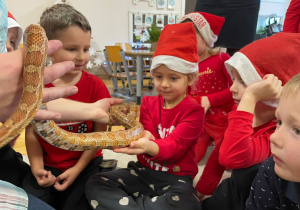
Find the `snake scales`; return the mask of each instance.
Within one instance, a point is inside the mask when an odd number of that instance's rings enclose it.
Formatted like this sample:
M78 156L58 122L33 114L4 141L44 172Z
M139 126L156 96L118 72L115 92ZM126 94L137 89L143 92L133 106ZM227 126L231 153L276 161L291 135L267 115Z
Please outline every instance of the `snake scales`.
M78 133L72 133L59 128L52 120L32 120L40 106L46 110L46 105L42 103L43 82L44 74L44 68L47 56L47 38L43 28L37 25L30 25L25 32L27 51L25 56L23 72L23 93L18 106L12 114L3 124L0 128L0 148L7 144L23 130L30 122L37 133L49 143L55 146L66 150L79 151L94 149L109 149L117 147L123 147L129 145L131 141L134 141L138 139L142 136L144 130L142 124L136 120L136 117L138 109L135 104L122 104L112 106L109 112L111 120L114 119L119 122L124 126L126 130L110 132ZM123 113L123 108L127 108L128 114Z

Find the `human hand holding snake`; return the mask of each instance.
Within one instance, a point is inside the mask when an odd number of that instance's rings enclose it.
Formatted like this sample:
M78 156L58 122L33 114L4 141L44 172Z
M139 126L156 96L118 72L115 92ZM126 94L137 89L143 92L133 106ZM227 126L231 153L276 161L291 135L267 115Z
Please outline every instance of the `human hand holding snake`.
M40 26L34 25L30 25L26 30L27 41L26 48L26 54L24 62L23 83L23 93L19 104L14 112L5 122L0 128L0 148L4 146L23 130L31 121L34 117L38 109L42 103L44 68L46 60L47 45L48 41L44 31ZM143 126L136 119L138 109L136 105L127 105L127 109L130 110L127 115L123 113L124 105L115 105L110 110L111 119L114 119L120 122L127 130L114 132L101 132L78 134L71 133L59 128L53 121L46 120L42 121L34 120L32 124L37 133L45 139L49 143L57 147L68 150L80 151L84 150L123 147L140 138L143 134ZM44 109L47 109L45 104L43 104Z

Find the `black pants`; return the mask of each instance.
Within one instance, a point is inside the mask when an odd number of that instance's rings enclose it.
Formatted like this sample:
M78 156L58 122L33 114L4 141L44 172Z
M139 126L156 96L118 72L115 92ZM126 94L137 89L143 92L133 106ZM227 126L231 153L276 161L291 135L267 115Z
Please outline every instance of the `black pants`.
M87 201L85 194L85 186L88 179L91 175L98 173L102 171L102 168L98 166L101 164L103 157L99 156L90 162L88 166L83 170L72 184L72 185L68 187L65 191L58 191L53 187L44 188L39 186L34 176L31 173L30 176L26 176L24 179L23 189L27 192L35 196L44 201L56 209L70 210L74 210L78 209L83 210L91 209ZM51 171L54 176L58 176L63 173L59 170L51 167L45 166L45 170Z
M196 191L193 187L191 177L174 175L159 171L155 171L144 167L138 163L129 162L128 167L109 172L94 175L88 180L86 188L86 195L89 202L93 209L110 210L162 210L166 209L179 210L201 210L201 204L196 195Z
M249 168L233 170L230 178L223 180L215 190L211 197L204 200L202 206L203 210L244 210L246 201L249 195L251 185L258 171L260 164L249 167Z
M0 149L0 180L8 182L16 186L21 187L25 174L31 174L31 169L29 165L25 162L23 161L22 156L21 154L16 152L10 145L11 144L7 144L7 145L1 148Z

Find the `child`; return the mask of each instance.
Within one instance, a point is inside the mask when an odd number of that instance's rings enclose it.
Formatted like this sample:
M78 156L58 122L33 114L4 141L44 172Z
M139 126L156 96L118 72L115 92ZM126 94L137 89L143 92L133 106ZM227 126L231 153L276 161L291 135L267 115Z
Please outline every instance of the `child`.
M8 13L8 29L6 42L6 46L7 52L11 52L17 49L21 41L22 37L22 29L18 23L17 24L16 20L13 15L9 12Z
M165 26L159 39L152 63L151 70L155 87L159 94L158 96L144 96L141 106L140 120L146 131L144 137L124 148L115 149L114 151L129 154L137 154L138 162L130 162L127 168L95 175L90 178L86 187L86 195L93 209L117 209L121 210L144 209L201 209L201 204L197 198L195 189L193 187L193 179L197 173L198 169L195 157L195 145L203 125L204 115L203 108L186 95L187 88L192 85L197 76L199 58L197 54L196 33L192 23L184 23Z
M287 209L291 210L295 209L299 209L300 203L300 152L300 109L299 105L300 101L300 73L291 79L283 88L282 94L276 111L277 125L275 132L270 137L272 157L267 158L262 164L252 184L249 197L246 203L246 209Z
M246 46L232 56L225 64L228 71L232 77L234 82L230 89L237 104L236 110L229 113L228 118L228 124L220 150L219 161L225 167L233 169L231 178L223 181L220 185L214 192L211 198L204 200L203 204L203 208L212 210L215 209L237 209L232 207L235 206L244 209L245 202L249 194L249 191L253 178L257 174L258 165L271 155L269 137L274 132L276 127L275 116L275 110L278 104L277 99L281 90L281 81L283 85L293 76L298 73L297 66L300 66L300 60L296 58L300 51L300 38L298 34L292 33L279 33L270 37L256 41Z
M206 13L202 12L194 12L186 15L182 18L181 22L191 21L193 22L197 32L198 48L198 54L200 58L199 69L199 75L196 87L192 90L191 94L194 99L204 107L206 113L205 118L204 128L196 146L196 160L199 162L205 155L208 146L213 140L215 143L215 147L207 162L202 175L196 186L196 190L201 194L206 195L210 195L217 185L214 185L221 181L217 179L215 183L211 183L214 175L224 171L224 167L220 166L218 162L219 150L227 124L227 113L231 111L234 103L229 88L232 83L232 80L225 67L224 62L230 58L228 54L224 53L221 53L219 48L215 49L212 48L217 40L220 31L224 22L224 18Z
M35 133L32 126L26 127L26 134L25 138L28 155L31 166L32 175L26 178L29 180L23 186L26 191L38 197L51 205L55 208L64 209L90 209L85 197L84 190L87 179L93 174L101 171L99 166L103 159L101 150L90 150L82 152L72 151L66 151L55 147L49 144ZM102 80L84 71L85 66L88 62L90 58L89 52L91 35L91 28L88 21L79 11L75 10L72 6L64 4L57 4L44 11L40 19L40 24L45 30L49 40L57 39L61 41L64 47L52 54L52 64L65 61L72 61L76 64L74 70L64 75L45 87L53 87L74 85L78 87L78 94L68 97L68 99L89 103L95 102L100 99L110 97L108 90ZM77 133L99 131L106 131L106 125L95 123L91 121L73 121L58 123L60 127L71 132Z

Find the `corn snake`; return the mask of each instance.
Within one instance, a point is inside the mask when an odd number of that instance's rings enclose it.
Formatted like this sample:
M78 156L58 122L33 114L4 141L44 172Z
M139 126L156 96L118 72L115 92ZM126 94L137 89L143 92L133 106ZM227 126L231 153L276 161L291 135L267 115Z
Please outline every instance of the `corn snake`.
M24 129L30 122L37 133L49 143L57 147L67 150L80 151L92 149L111 149L117 147L123 147L129 145L131 141L134 141L140 138L143 134L143 127L141 123L136 120L138 108L135 104L122 104L112 106L108 113L112 122L112 118L122 124L126 130L110 132L78 133L71 133L60 128L51 120L32 120L37 111L40 107L46 109L46 105L42 103L44 69L47 56L47 38L43 28L37 25L31 25L25 30L26 44L26 52L23 70L23 94L18 106L12 114L3 124L0 128L0 148L4 146L8 143ZM123 113L123 108L127 108L128 114Z

